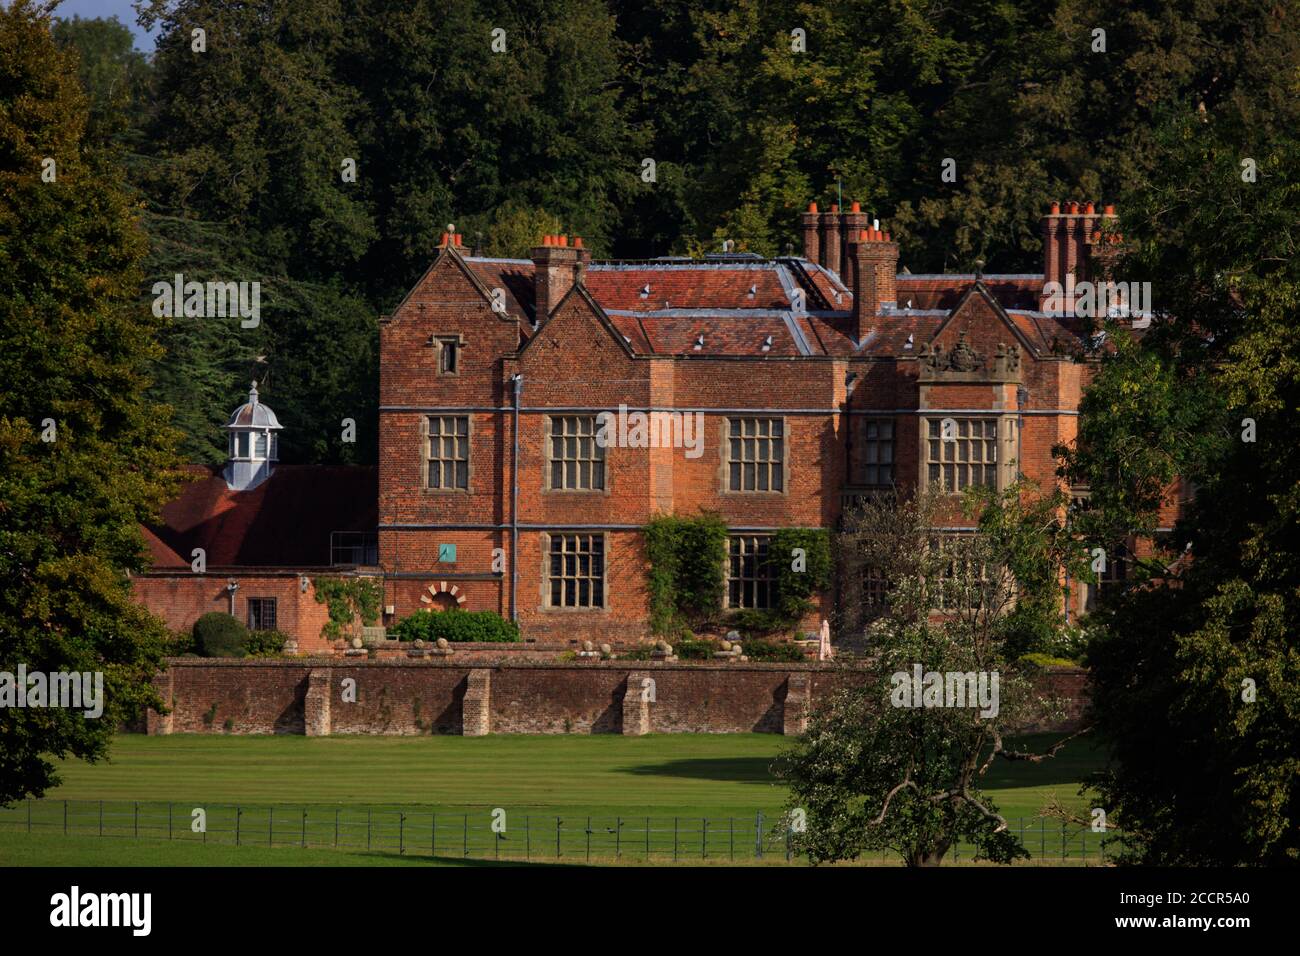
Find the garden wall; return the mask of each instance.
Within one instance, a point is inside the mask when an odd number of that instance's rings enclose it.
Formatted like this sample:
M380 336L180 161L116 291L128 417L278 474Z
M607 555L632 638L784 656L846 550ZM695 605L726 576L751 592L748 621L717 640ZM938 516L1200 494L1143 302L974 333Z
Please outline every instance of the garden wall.
M446 660L347 660L320 658L218 660L176 657L154 681L172 713L148 713L147 733L350 734L626 733L802 733L812 709L839 689L861 679L861 671L832 664L805 663L532 662L456 663ZM1068 698L1070 705L1066 721L1040 730L1073 730L1086 700L1086 673L1076 668L1050 672L1040 690Z

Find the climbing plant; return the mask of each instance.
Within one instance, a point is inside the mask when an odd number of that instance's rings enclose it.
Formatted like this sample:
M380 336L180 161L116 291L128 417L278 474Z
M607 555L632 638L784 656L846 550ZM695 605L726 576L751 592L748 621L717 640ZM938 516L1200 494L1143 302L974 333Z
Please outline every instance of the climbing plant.
M774 594L772 616L786 627L792 627L813 608L811 597L830 588L832 577L832 563L829 532L822 528L789 528L776 531L772 536L769 545L767 563L774 580Z
M727 526L717 514L705 512L695 517L657 515L644 529L650 572L648 576L651 612L650 619L652 631L657 634L673 634L681 632L688 625L706 620L720 611L725 587L725 564L727 556Z
M322 627L322 635L331 639L342 637L358 617L364 626L373 626L378 620L382 594L379 584L370 578L316 578L314 582L316 602L328 605L329 621Z

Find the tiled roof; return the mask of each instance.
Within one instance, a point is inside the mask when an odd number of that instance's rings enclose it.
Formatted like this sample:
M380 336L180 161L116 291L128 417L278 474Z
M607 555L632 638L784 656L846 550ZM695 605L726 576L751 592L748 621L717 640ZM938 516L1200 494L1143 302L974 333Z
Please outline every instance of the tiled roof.
M377 525L377 468L357 466L279 465L265 482L248 491L230 492L218 466L188 466L197 479L186 484L180 495L162 508L162 524L144 529L155 570L189 569L194 548L204 548L208 567L320 567L330 565L332 531L375 532Z
M800 259L704 261L667 259L632 262L594 262L586 269L584 285L635 354L671 355L824 356L909 356L930 338L977 277L972 274L898 275L896 308L880 312L860 348L849 333L853 296L839 275L815 263ZM981 275L981 281L1030 344L1043 355L1066 348L1079 337L1074 323L1037 312L1043 275ZM534 305L533 264L530 260L470 258L464 260L488 288L506 288L508 312L521 318L521 337L531 335ZM802 303L795 303L797 289L803 289ZM705 345L696 349L701 334Z

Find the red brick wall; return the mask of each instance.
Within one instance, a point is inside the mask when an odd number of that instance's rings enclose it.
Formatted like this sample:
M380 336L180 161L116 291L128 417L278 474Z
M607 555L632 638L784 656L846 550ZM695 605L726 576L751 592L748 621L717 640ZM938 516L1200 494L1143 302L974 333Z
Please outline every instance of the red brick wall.
M298 573L278 574L223 574L214 572L206 575L188 574L165 574L138 576L132 579L132 589L136 599L162 618L167 626L174 630L189 630L201 615L211 612L230 613L230 601L226 586L233 578L240 586L235 597L235 617L243 623L248 623L248 598L276 598L277 629L298 638L300 653L328 653L331 645L320 633L329 618L327 606L314 600L314 585L309 584L306 594L301 591Z
M348 661L336 660L219 660L172 659L156 683L172 707L171 732L259 734L304 732L308 677L313 672L326 675L330 690L329 729L334 734L392 734L459 733L467 679L474 665L439 661ZM617 662L570 664L517 662L480 665L490 674L490 720L493 733L619 733L622 727L624 698L630 673L644 674L655 680L655 700L651 707L651 731L667 733L781 732L788 682L793 673L811 676L813 707L857 677L856 672L828 665ZM1086 672L1064 668L1044 679L1042 691L1070 698L1069 720L1052 729L1075 729L1086 697ZM344 680L355 681L356 703L341 701ZM159 718L152 715L149 727L158 727Z

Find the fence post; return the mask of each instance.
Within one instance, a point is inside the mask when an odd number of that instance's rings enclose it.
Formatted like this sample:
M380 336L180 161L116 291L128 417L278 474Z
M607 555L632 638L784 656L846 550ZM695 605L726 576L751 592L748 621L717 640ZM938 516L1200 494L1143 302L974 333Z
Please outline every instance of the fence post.
M761 810L756 813L755 858L762 859L762 846L763 820Z
M1040 816L1040 859L1045 860L1045 817Z
M561 818L557 816L556 819L556 857L558 860L561 856Z
M587 816L586 833L586 859L588 863L590 861L591 839L592 832L591 825L591 817Z
M273 821L274 807L273 805L269 808L268 821L268 847L273 846Z
M405 813L399 811L399 855L404 855L404 829Z
M305 807L303 811L302 834L302 847L305 849L307 845L306 835L307 827L308 810Z
M372 809L368 807L367 810L367 850L371 850L372 832Z
M463 856L468 858L468 817L466 813L463 818Z
M707 859L707 817L702 817L702 859Z
M616 817L616 860L621 857L621 825L622 827L621 817Z
M237 805L236 810L236 845L240 846L240 832L242 813L242 808Z

